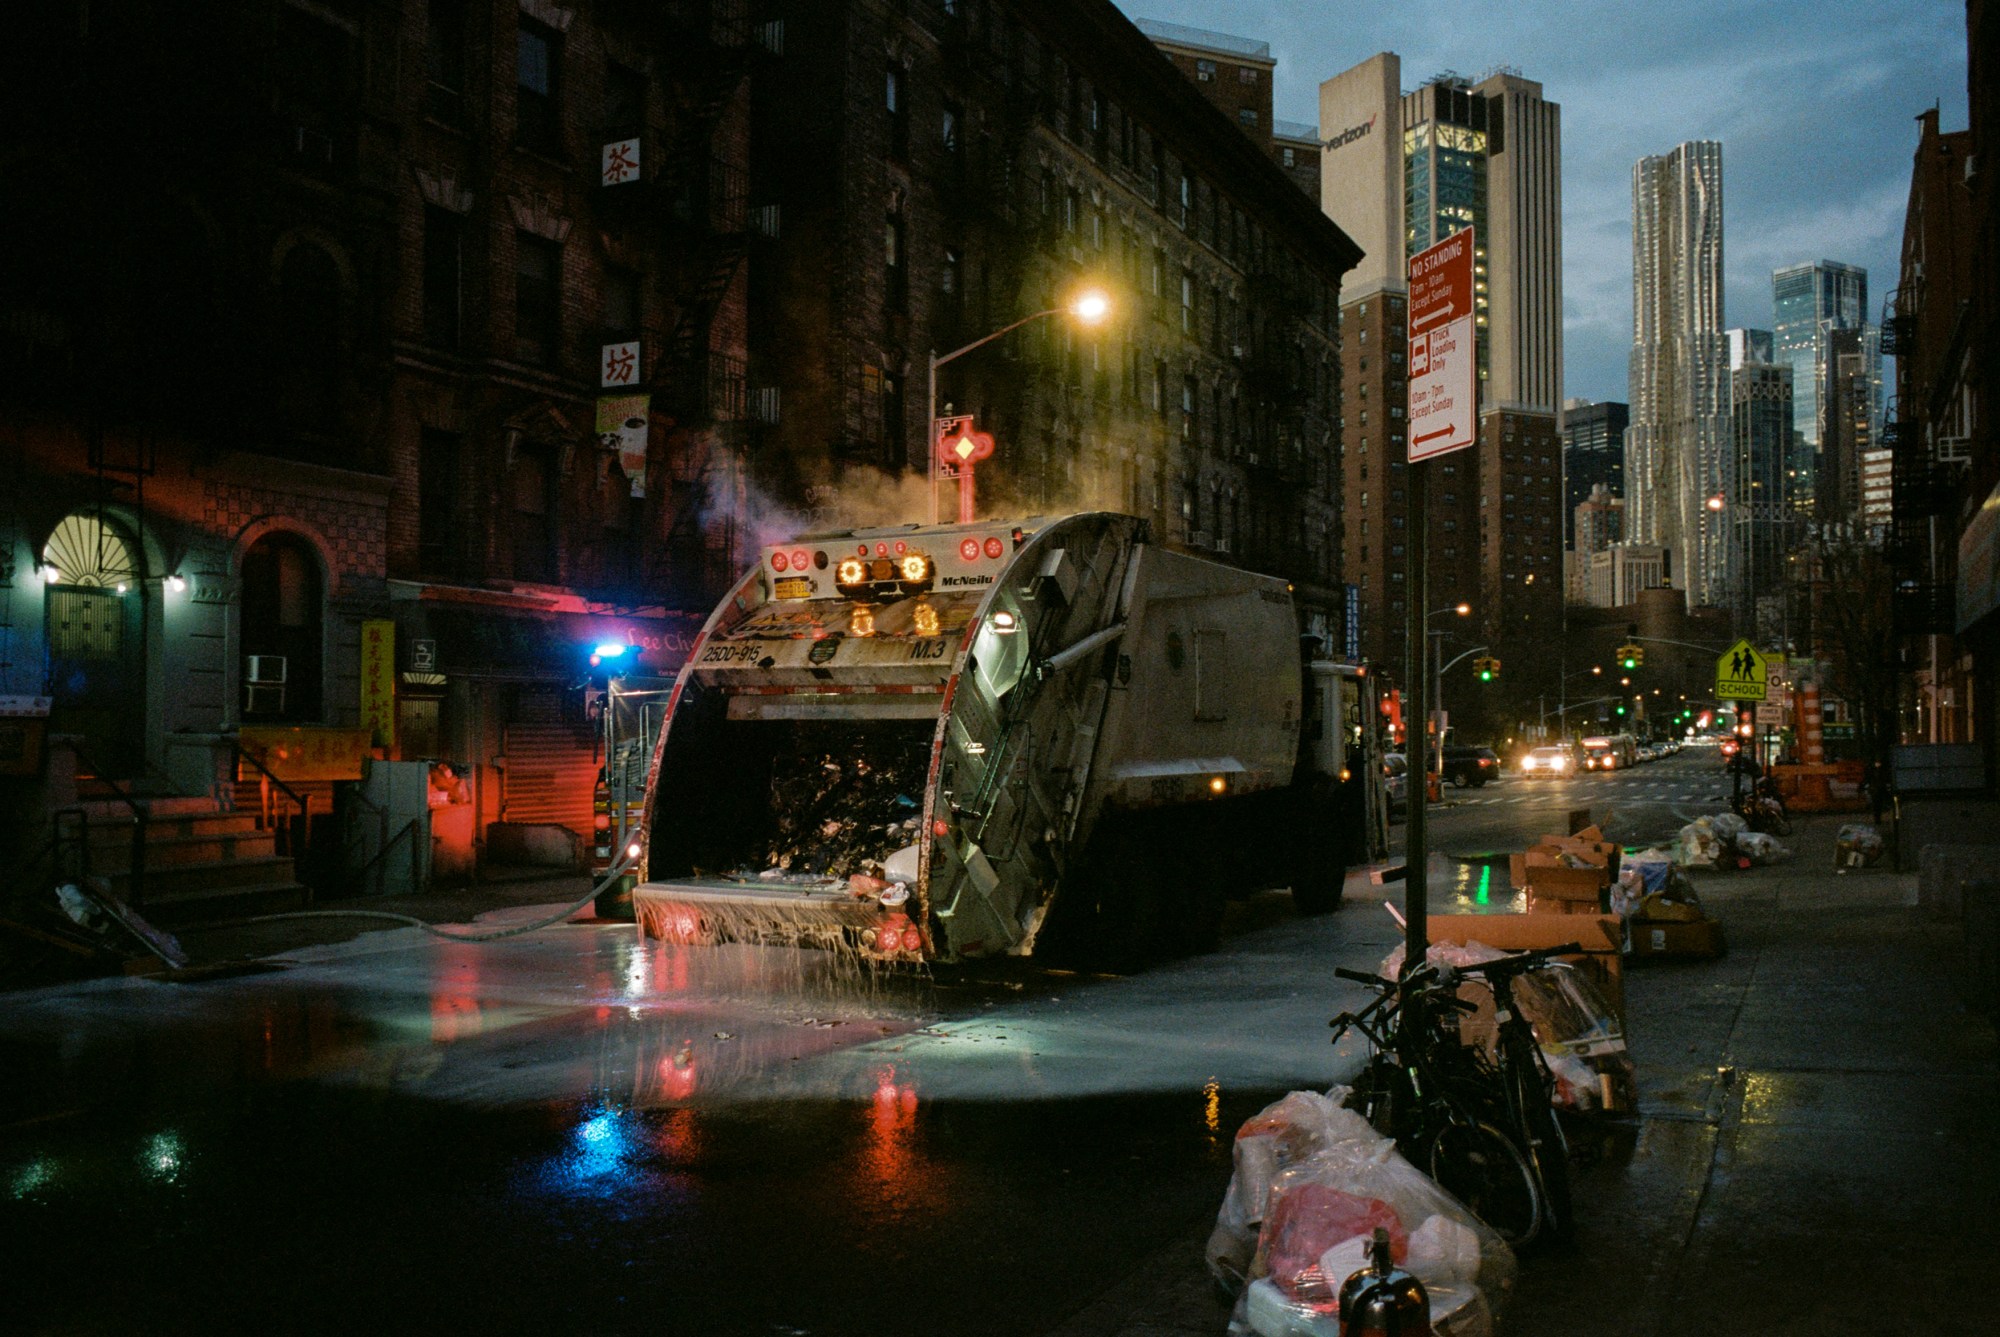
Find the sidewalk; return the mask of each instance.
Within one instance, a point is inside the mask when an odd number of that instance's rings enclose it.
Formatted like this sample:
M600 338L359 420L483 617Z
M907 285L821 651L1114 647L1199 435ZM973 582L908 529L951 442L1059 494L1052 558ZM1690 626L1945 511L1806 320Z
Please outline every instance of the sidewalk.
M1801 818L1788 864L1743 872L1694 874L1706 907L1724 922L1729 951L1721 960L1636 964L1625 973L1630 1039L1639 1069L1643 1123L1630 1160L1583 1169L1575 1185L1580 1224L1573 1247L1529 1256L1500 1331L1546 1337L1868 1333L1989 1334L1996 1320L1986 1290L2000 1261L2000 1139L1995 1136L2000 1087L1994 1027L1960 1002L1956 926L1925 919L1916 904L1916 876L1879 868L1833 873L1833 835L1845 817ZM1054 1337L1190 1337L1223 1333L1228 1311L1211 1293L1201 1259L1206 1224L1060 1328Z
M395 923L366 916L381 913L409 916L431 924L469 924L482 914L533 907L553 913L555 909L581 900L592 890L591 878L581 871L537 868L512 868L489 871L481 882L400 896L362 897L320 902L309 908L314 913L259 922L225 921L210 925L189 925L175 933L196 968L269 957L313 945L346 942L366 933L396 928ZM585 904L576 917L591 918L593 909Z

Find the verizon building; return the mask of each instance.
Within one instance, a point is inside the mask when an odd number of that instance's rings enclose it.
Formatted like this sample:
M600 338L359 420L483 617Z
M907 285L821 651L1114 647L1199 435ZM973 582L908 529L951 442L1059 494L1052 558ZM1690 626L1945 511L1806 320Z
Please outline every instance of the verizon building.
M1394 669L1402 664L1401 629L1408 548L1403 321L1408 256L1468 227L1475 229L1480 420L1479 445L1432 468L1428 543L1432 606L1470 602L1474 616L1449 634L1480 635L1500 653L1559 633L1564 577L1564 536L1559 417L1562 385L1560 107L1543 99L1541 85L1506 70L1473 81L1447 73L1405 93L1398 56L1385 51L1320 84L1321 206L1365 252L1342 291L1344 555L1350 580L1358 585L1369 656ZM1532 673L1530 655L1515 658Z

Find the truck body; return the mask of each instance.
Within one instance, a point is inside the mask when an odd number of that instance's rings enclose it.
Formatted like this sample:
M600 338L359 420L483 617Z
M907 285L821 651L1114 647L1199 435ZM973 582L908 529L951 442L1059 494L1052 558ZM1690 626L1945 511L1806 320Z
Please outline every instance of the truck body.
M651 761L634 913L645 933L674 940L782 940L842 947L876 959L950 961L1057 947L1101 961L1135 961L1210 945L1227 895L1284 885L1307 910L1333 909L1348 865L1378 855L1387 832L1369 680L1360 668L1306 661L1286 582L1161 548L1137 518L1098 513L1044 520L858 530L771 544L706 623L674 685Z

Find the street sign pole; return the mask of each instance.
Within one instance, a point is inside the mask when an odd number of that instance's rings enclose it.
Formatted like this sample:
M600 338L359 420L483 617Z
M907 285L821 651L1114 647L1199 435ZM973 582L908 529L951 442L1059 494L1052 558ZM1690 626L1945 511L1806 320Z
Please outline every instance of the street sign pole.
M1429 605L1428 560L1429 459L1476 444L1477 386L1474 340L1474 234L1468 228L1409 258L1407 315L1409 512L1410 551L1406 597L1406 684L1412 695L1414 739L1408 774L1414 787L1407 798L1404 971L1414 970L1428 958L1427 808L1432 746L1442 746L1442 720L1436 741L1429 736L1431 706L1426 670Z

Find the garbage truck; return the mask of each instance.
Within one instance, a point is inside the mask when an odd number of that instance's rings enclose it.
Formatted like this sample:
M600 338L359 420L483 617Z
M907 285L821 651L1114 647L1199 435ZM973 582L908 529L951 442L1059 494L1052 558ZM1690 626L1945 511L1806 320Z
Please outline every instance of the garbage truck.
M1287 581L1168 549L1134 516L1088 512L1053 519L858 529L771 543L707 620L672 688L649 766L629 910L646 935L679 942L783 942L829 947L877 961L951 962L1011 954L1130 966L1213 946L1228 897L1284 887L1307 914L1336 909L1348 867L1381 855L1388 833L1372 682L1364 666L1322 660L1301 632Z

